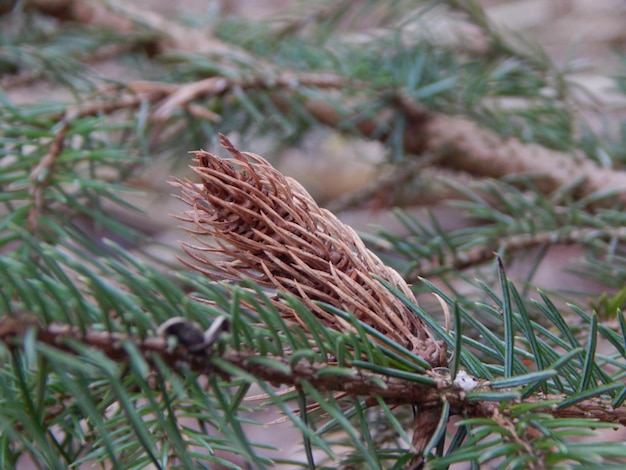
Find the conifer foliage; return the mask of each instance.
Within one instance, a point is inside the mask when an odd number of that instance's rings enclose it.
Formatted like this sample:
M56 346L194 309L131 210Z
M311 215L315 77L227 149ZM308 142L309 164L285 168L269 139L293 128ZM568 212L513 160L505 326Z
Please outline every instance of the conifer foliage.
M532 469L624 465L623 427L626 422L626 320L621 310L626 296L624 136L586 121L595 112L540 49L491 25L482 10L471 1L315 1L264 22L223 13L171 19L115 0L27 1L0 4L0 468L186 468L446 468L459 463L472 468ZM321 149L328 138L340 139L342 159L352 150L344 142L375 143L384 153L370 183L321 207L300 183L280 172L285 149ZM403 229L357 233L339 219L352 211L389 212L392 208ZM551 281L562 277L553 260L564 246L576 257L566 284L544 285L546 267ZM286 429L289 439L261 439L257 430ZM169 180L174 186L174 198L158 189ZM428 208L426 217L415 216L415 207ZM157 199L157 211L140 194Z

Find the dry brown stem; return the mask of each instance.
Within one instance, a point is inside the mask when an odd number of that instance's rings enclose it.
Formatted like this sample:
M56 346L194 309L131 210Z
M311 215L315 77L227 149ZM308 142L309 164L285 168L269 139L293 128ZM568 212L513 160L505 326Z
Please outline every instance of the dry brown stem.
M340 330L352 328L343 320L318 305L319 301L353 312L357 318L435 365L444 365L445 352L420 319L374 277L379 277L398 288L411 299L415 300L409 288L397 272L383 264L378 257L368 250L353 230L339 221L332 213L319 207L307 192L294 180L284 176L258 155L239 151L222 135L221 143L232 155L233 159L223 159L204 151L194 152L197 166L191 167L201 178L201 184L180 180L173 183L182 190L181 200L192 208L178 218L192 226L186 229L194 235L197 245L182 244L193 261L184 263L215 280L223 279L240 280L250 278L260 285L296 295L327 326ZM284 317L306 325L292 308L277 299L276 304Z
M135 338L119 333L111 333L93 329L82 330L76 326L51 324L46 326L39 325L35 316L24 315L19 317L5 316L0 319L0 342L10 347L18 347L30 328L35 328L39 341L72 354L79 354L71 345L77 341L103 353L108 357L118 362L129 361L128 349L123 346L125 342L132 343L150 364L154 365L150 356L155 354L176 371L183 362L199 374L219 370L219 363L213 360L217 357L264 381L277 385L297 386L304 379L323 392L342 392L349 396L370 397L380 397L390 404L407 404L426 409L433 407L438 408L444 400L451 404L451 413L468 417L485 417L493 419L507 419L506 407L501 412L497 402L483 401L479 402L466 400L465 392L452 383L447 376L435 373L429 374L435 381L435 387L399 378L380 375L363 369L350 376L341 376L319 373L330 364L302 361L295 363L288 357L272 357L273 361L280 362L284 367L271 367L264 363L252 360L258 354L247 351L237 351L229 349L219 356L197 354L191 355L182 348L169 349L167 341L160 337ZM512 400L513 404L523 403L532 404L547 402L546 407L534 409L559 418L588 418L617 425L626 425L626 407L613 408L610 399L594 398L583 400L562 409L552 404L564 400L567 396L540 393L520 400Z
M513 175L531 175L539 177L536 181L537 187L546 193L555 191L584 175L585 178L576 195L582 198L599 191L616 191L616 197L604 199L604 203L626 202L626 172L602 167L580 155L573 155L545 148L535 144L525 144L514 138L506 138L463 117L427 112L421 105L399 96L395 101L404 108L409 120L405 131L404 148L407 153L418 154L428 153L439 155L438 164L444 167L463 171L473 176L498 178ZM340 128L348 117L329 102L317 100L307 100L304 105L317 120L331 128ZM381 115L375 118L363 119L355 123L355 128L366 137L375 137L384 140L387 136L379 132L387 116ZM277 96L276 101L284 108L288 102Z
M110 28L123 33L140 30L147 30L161 36L156 48L160 50L175 49L196 52L205 52L210 51L217 54L227 54L250 64L260 62L245 51L233 45L225 43L211 36L210 31L194 29L129 2L110 0L103 2L96 0L29 0L26 6L63 20L74 21L88 25Z
M561 245L584 244L592 240L626 240L626 228L621 227L608 230L593 228L573 229L569 231L554 231L542 233L513 235L508 237L501 237L491 245L487 245L438 257L436 262L422 264L407 275L407 282L414 282L420 277L425 277L438 274L443 270L454 269L461 270L479 266L494 259L494 253L510 253L545 246Z
M414 426L414 433L412 437L412 446L413 450L416 454L414 458L405 466L405 470L418 470L424 468L427 457L424 452L432 436L437 428L441 413L441 407L423 407L420 409L416 410L416 416Z
M123 89L112 87L101 89L90 98L64 111L48 116L52 119L61 120L70 112L74 118L103 114L110 114L121 110L138 108L145 100L155 105L151 116L153 120L160 121L168 119L175 110L182 107L196 114L213 121L219 120L219 116L209 110L192 102L193 100L212 96L222 96L238 89L290 90L302 86L324 89L335 89L341 87L356 85L336 75L323 73L297 74L287 72L276 75L242 80L216 77L185 84L173 84L149 81L136 81L128 83Z
M168 118L174 110L188 103L194 99L206 96L220 96L238 89L245 90L250 89L267 90L294 89L302 86L323 89L351 86L349 82L342 77L332 74L314 73L297 75L292 73L283 73L279 75L243 80L214 77L191 83L177 86L173 88L169 96L160 103L153 113L153 117L158 120L163 120Z
M411 403L424 406L433 406L440 402L440 394L456 394L460 397L461 391L441 381L440 388L447 389L443 392L437 388L392 377L386 377L363 370L355 375L348 377L318 373L329 364L290 361L288 357L272 357L273 360L283 363L286 367L275 368L250 360L258 355L248 351L227 350L218 357L259 378L275 385L297 385L304 380L309 381L318 391L343 392L351 396L378 396L397 404ZM52 324L42 327L34 316L23 315L18 317L7 316L0 318L0 341L10 347L17 346L30 328L36 329L39 341L76 355L76 350L70 346L68 340L78 341L99 351L115 361L123 362L128 360L128 351L124 346L124 342L132 342L145 358L151 363L151 354L158 354L167 364L176 369L183 363L188 364L195 371L205 373L215 369L215 363L211 355L189 354L184 348L180 347L172 351L168 347L167 341L161 337L149 337L141 340L119 333L112 333L91 329L84 331L70 325L60 325ZM434 373L433 378L438 379L438 375Z
M29 192L33 200L33 204L29 212L28 220L30 229L36 232L37 226L37 218L45 209L44 190L49 183L53 172L53 167L58 156L62 153L64 146L65 138L70 127L70 119L66 118L56 131L46 153L29 175L29 179L31 183Z
M415 151L421 147L442 154L442 162L446 166L465 171L477 176L488 176L497 178L512 175L538 175L543 178L536 181L537 186L545 192L551 192L576 180L581 175L586 176L579 190L578 197L584 197L601 190L605 191L613 190L619 193L615 198L621 202L626 202L626 172L603 168L581 156L554 151L535 144L525 144L514 138L505 138L466 119L453 116L436 115L430 118L424 127L418 126L414 131L420 130L423 143L414 142Z

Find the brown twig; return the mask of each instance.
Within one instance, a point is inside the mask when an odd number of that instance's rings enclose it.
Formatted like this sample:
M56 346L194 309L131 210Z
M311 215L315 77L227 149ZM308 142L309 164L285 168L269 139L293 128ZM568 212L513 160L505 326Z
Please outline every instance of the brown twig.
M420 139L411 138L409 149L415 150L424 149L442 153L442 161L445 166L464 171L476 176L486 176L498 178L513 175L538 175L542 178L536 181L537 186L545 192L549 193L569 184L584 174L584 180L579 189L577 197L585 197L599 191L613 191L617 193L614 199L622 203L626 202L626 172L601 167L581 155L571 154L556 151L534 144L523 143L514 138L504 138L496 133L464 118L453 116L433 115L425 125L408 126Z
M65 138L71 126L71 115L66 115L65 119L61 123L55 133L46 153L29 175L29 179L31 183L29 193L33 200L33 204L29 210L28 223L30 229L34 232L37 230L38 223L37 220L39 215L42 214L45 208L44 193L47 186L50 182L53 174L53 168L56 160L62 152L64 147Z
M610 204L616 201L626 204L626 172L602 167L580 155L574 155L545 148L535 144L525 144L514 138L506 138L463 117L445 115L427 111L420 105L401 95L394 100L405 109L408 120L404 135L404 150L408 153L419 155L428 152L440 156L439 164L446 168L463 171L473 176L498 178L513 175L532 175L542 177L535 180L537 187L545 193L549 193L569 184L581 175L586 177L578 190L577 197L585 197L599 191L615 191L615 197L605 197L602 204ZM356 106L350 111L340 112L337 107L329 102L310 99L302 104L320 123L339 130L355 113ZM386 113L374 117L364 118L354 123L354 128L365 137L374 137L384 141L388 134L379 132L387 118ZM289 107L288 101L280 97L274 97L283 110Z
M262 61L249 54L245 50L234 45L225 43L210 35L210 31L194 29L152 11L129 2L110 0L103 2L92 0L57 0L53 2L49 0L28 0L27 7L32 8L66 21L75 21L86 25L103 27L115 30L121 33L135 32L139 30L148 31L156 35L159 39L155 47L159 50L168 50L173 49L194 52L211 52L217 54L226 54L244 63L261 65Z
M452 413L472 417L487 417L493 419L498 408L497 402L484 401L478 402L465 400L466 392L450 381L448 376L433 372L428 375L435 380L435 386L428 386L417 382L358 369L355 374L342 376L321 373L325 367L334 364L312 363L305 361L294 362L288 357L273 356L271 360L281 363L281 367L271 367L262 362L253 360L259 354L249 351L228 349L217 356L210 355L191 355L182 348L170 349L166 340L161 337L134 338L121 333L112 333L89 329L83 332L80 328L69 325L39 325L35 317L25 315L16 317L6 316L0 318L0 342L9 347L17 347L30 328L36 329L38 341L72 354L80 354L70 345L76 341L101 352L114 361L125 362L129 360L128 349L123 346L126 341L132 343L151 365L151 354L155 354L176 371L183 363L198 373L208 373L219 368L218 358L264 381L277 385L296 386L305 379L318 390L326 392L341 392L354 397L380 397L390 404L407 404L427 408L440 405L444 399L450 403ZM626 425L626 407L613 408L610 400L599 398L585 399L562 409L552 403L564 400L566 396L540 393L527 398L511 400L512 404L526 403L531 404L547 403L545 408L534 408L534 410L550 414L558 418L589 418L600 422ZM506 414L506 408L501 413Z
M555 231L533 234L523 234L501 237L491 245L481 246L468 250L442 256L438 256L438 260L434 262L424 262L406 276L408 282L414 282L419 278L438 274L443 270L455 269L462 270L481 265L494 259L494 253L510 253L545 246L559 245L586 244L594 240L626 240L626 228L619 227L611 229L585 228L566 231Z
M207 96L220 96L238 89L276 90L295 89L299 87L313 87L321 89L332 89L343 88L358 85L334 74L318 73L298 74L285 72L275 76L260 77L246 80L234 79L228 79L221 77L214 77L187 84L181 85L159 104L153 112L153 117L158 120L165 120L178 108L197 98Z
M167 120L177 108L193 106L192 100L212 96L222 96L237 89L282 90L294 90L300 86L324 89L334 89L359 85L334 74L317 73L301 74L286 72L275 76L259 77L245 80L216 77L185 84L173 84L157 82L141 81L130 82L123 88L111 87L100 90L90 98L72 107L65 111L48 115L50 119L61 120L70 112L74 118L84 117L101 114L110 114L117 111L128 109L137 109L144 100L154 104L154 109L150 118L157 120ZM218 117L209 110L205 110L212 121ZM193 110L198 113L197 109Z
M295 363L287 357L271 357L286 366L278 368L270 367L252 359L258 355L254 352L233 350L229 349L219 355L219 359L227 362L267 382L278 385L296 385L305 379L320 391L340 391L352 396L379 396L393 403L411 403L430 406L439 402L439 393L436 388L391 377L386 377L363 370L347 379L320 373L324 368L332 364L312 363L303 360ZM38 340L72 354L78 354L66 340L78 341L103 353L108 357L118 362L125 362L129 359L127 349L123 347L124 342L132 342L149 363L151 354L156 354L176 371L183 362L201 374L219 367L219 362L215 362L212 355L190 354L183 348L169 349L166 339L159 337L149 337L141 340L119 333L112 333L89 329L84 332L79 328L69 325L61 325L51 324L41 328L34 316L0 317L0 341L9 346L17 345L30 328L36 328ZM460 391L453 389L445 391L460 395ZM442 381L441 387L445 387Z

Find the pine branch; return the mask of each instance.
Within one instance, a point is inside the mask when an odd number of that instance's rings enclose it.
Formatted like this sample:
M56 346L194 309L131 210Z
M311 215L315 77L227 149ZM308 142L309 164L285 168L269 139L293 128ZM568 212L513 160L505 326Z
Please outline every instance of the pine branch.
M101 352L117 362L127 362L130 358L126 343L132 343L150 364L155 367L153 355L157 355L163 362L180 371L187 367L200 374L220 374L228 377L234 369L230 367L222 369L224 362L258 379L276 385L298 386L304 380L321 392L342 392L349 396L365 398L367 403L374 405L378 396L392 405L412 405L427 409L438 406L445 402L451 405L453 414L474 418L506 419L496 405L502 401L497 395L498 391L504 395L511 390L499 388L493 389L489 382L483 382L472 390L476 396L481 393L492 393L494 400L476 400L461 381L454 381L446 370L427 371L422 382L369 371L352 365L351 373L337 374L325 373L325 369L337 365L334 361L312 363L302 360L294 362L289 356L272 356L275 365L253 360L260 355L253 351L240 351L229 348L222 351L215 349L189 351L195 343L189 343L186 348L181 342L174 350L165 336L150 336L140 339L125 334L105 332L94 329L83 330L74 326L51 324L43 327L33 315L24 314L17 317L5 316L0 319L0 341L9 347L19 347L29 330L35 330L38 341L73 354L79 353L75 345L77 341L88 347ZM511 394L508 406L533 405L535 411L549 414L556 418L585 418L602 423L626 426L626 407L615 408L611 401L598 397L581 400L564 407L557 404L568 399L568 395L539 393L532 396L521 398Z
M187 230L194 235L195 244L186 243L182 246L192 260L182 262L214 280L225 279L241 282L249 278L259 285L295 295L327 328L350 333L352 327L319 306L319 301L353 312L356 319L412 351L437 367L445 364L444 349L436 342L425 323L405 307L415 304L415 298L399 276L365 248L354 232L342 224L329 212L319 208L303 188L271 167L261 156L239 151L222 135L221 142L234 159L223 159L204 151L195 152L197 167L191 167L201 177L201 184L184 181L174 182L182 191L181 200L192 208L178 218L193 226ZM472 416L478 413L467 409L460 396L454 397L444 394L438 401L422 405L413 424L415 431L413 445L417 455L409 464L409 468L422 468L432 441L447 418L449 412ZM315 331L292 305L277 298L272 300L283 318L296 322L311 334ZM485 398L476 406L479 415L488 417L506 428L514 425L506 418L499 419L498 408ZM382 285L372 282L372 274L380 277L404 298L389 298ZM512 440L513 444L527 450L532 446L521 436ZM595 398L593 406L605 406L605 411L614 407L610 403ZM344 387L347 382L339 380L340 391L350 393L352 389ZM504 361L513 365L514 350ZM327 390L318 382L310 382L318 389ZM388 398L384 392L375 391L382 398ZM605 386L597 394L609 391ZM524 239L525 244L537 241Z
M414 282L423 277L439 274L444 270L463 270L479 266L494 259L494 253L505 253L513 256L516 252L541 247L546 247L558 245L582 245L599 240L609 241L626 239L626 228L581 228L580 229L558 230L543 233L525 234L518 234L498 238L493 245L485 245L462 251L456 251L451 254L442 256L438 254L438 259L432 262L420 261L420 266L406 275L407 282Z
M408 122L405 128L403 146L406 153L419 155L425 153L437 155L441 164L445 167L466 172L473 176L499 178L512 175L538 175L536 185L545 193L553 192L572 183L580 175L586 175L576 197L583 198L598 192L615 192L614 197L603 199L602 204L610 204L614 202L625 202L626 172L603 168L581 156L573 159L570 154L556 151L537 145L524 143L514 138L503 138L496 133L462 117L426 112L418 103L399 98L407 113ZM320 122L332 128L342 128L342 122L354 120L354 116L338 112L336 106L319 100L309 100L304 104L309 112ZM358 120L354 127L363 135L385 140L388 136L380 131L384 118Z
M32 206L28 217L30 230L37 233L37 220L44 210L44 190L46 186L50 184L50 180L53 173L53 168L55 161L63 151L65 140L70 127L71 118L66 117L60 124L54 134L53 139L48 148L47 152L32 171L29 176L31 183L30 194L34 202Z
M323 100L307 98L302 105L313 118L334 129L356 131L364 136L384 141L388 139L387 123L392 109L403 111L407 121L403 135L403 148L406 153L437 155L443 167L463 171L478 177L502 177L512 175L540 175L536 185L546 194L571 183L576 175L585 174L585 179L576 196L582 198L601 191L615 191L615 196L604 200L602 204L607 205L614 201L623 202L622 191L626 186L626 177L623 172L601 167L579 153L573 159L571 153L559 152L511 138L503 138L497 133L461 116L448 116L431 110L411 97L407 90L400 86L394 89L387 87L370 90L365 95L387 96L388 106L374 118L361 116L359 103L347 96L341 101L344 111L339 112L336 97ZM173 110L184 105L194 116L218 118L211 113L206 113L188 101L205 96L220 96L233 90L245 89L272 90L291 90L297 93L303 88L310 87L321 89L368 89L366 83L355 79L327 74L309 75L296 72L278 72L275 66L231 44L227 44L210 37L196 38L195 33L153 13L146 16L125 5L111 2L102 10L103 16L93 14L91 20L123 29L135 24L145 24L150 29L169 37L176 48L189 51L208 48L214 55L247 64L256 72L257 77L243 81L225 77L204 80L166 91L177 94L166 99L152 115L158 120L168 118ZM465 12L481 27L491 34L495 34L474 7L450 2L453 7ZM272 96L272 101L285 112L293 108L292 97ZM497 46L505 48L506 41L498 37ZM354 122L354 128L346 129L345 122ZM88 10L96 6L90 2L85 2ZM65 2L64 7L73 8L72 2Z
M194 100L209 97L222 97L238 90L252 90L269 91L297 89L302 86L323 89L336 89L352 85L344 78L333 74L321 73L302 74L282 73L278 75L256 77L247 79L231 79L220 77L210 78L191 83L177 84L143 81L131 82L121 89L117 86L103 88L90 97L64 111L46 116L50 119L61 121L69 116L74 119L103 114L112 114L118 111L130 109L136 110L144 103L151 103L153 107L149 118L154 122L164 122L171 118L175 111L182 108L199 118L214 122L220 120L220 116L203 106L193 103Z
M0 420L5 441L0 464L15 468L26 453L43 469L85 465L195 468L206 464L261 468L275 464L319 466L318 451L334 465L445 468L458 462L518 468L617 462L626 457L623 445L574 442L569 436L588 436L589 428L626 425L624 378L626 321L620 311L623 291L605 302L615 321L603 325L601 316L571 306L582 322L573 322L542 293L543 304L521 295L500 269L501 293L480 280L482 303L470 302L474 292L453 295L464 270L492 259L494 250L514 254L552 244L577 244L594 252L588 266L608 286L620 287L624 277L624 173L620 168L622 141L587 132L575 118L565 78L540 54L513 47L470 2L447 1L480 36L482 47L428 41L412 15L428 24L420 3L338 2L309 9L312 13L278 27L215 21L213 31L197 30L117 1L58 1L53 12L48 2L33 0L19 4L55 16L55 34L26 30L0 50L1 83L12 86L50 76L73 93L73 104L17 106L5 98L0 129L5 148L1 158L0 289ZM266 132L277 145L291 144L321 128L384 142L396 168L365 190L336 203L353 206L377 195L447 171L460 173L449 194L477 225L451 232L401 216L412 237L385 236L392 258L407 257L409 277L454 270L448 290L423 279L418 288L439 298L446 322L421 309L405 280L367 249L353 231L315 203L297 183L283 176L262 158L221 141L233 158L223 159L204 151L195 152L195 181L176 181L189 210L180 217L197 241L186 244L184 263L201 273L175 274L153 261L140 263L137 253L81 226L80 216L127 235L127 223L109 216L101 200L130 206L119 193L135 183L129 177L147 158L173 148L198 148L221 132L237 131L243 140ZM307 454L291 461L261 453L244 428L250 419L243 401L251 382L261 387L267 399L301 434ZM134 50L146 40L151 80L101 85L81 64ZM69 20L107 28L103 35L72 45L62 33ZM370 11L376 26L355 40L350 20ZM473 178L498 177L514 183L486 182L475 192L463 188ZM443 456L444 442L453 416L463 420ZM501 98L523 101L525 109L498 109ZM602 167L591 159L611 147ZM39 53L28 40L53 47ZM208 327L206 331L181 319L181 315ZM278 394L270 384L292 387Z

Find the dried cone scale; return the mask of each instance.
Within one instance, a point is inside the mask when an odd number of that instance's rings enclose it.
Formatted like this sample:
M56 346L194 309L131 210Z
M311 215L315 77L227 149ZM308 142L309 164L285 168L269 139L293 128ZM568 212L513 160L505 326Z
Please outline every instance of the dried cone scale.
M187 265L214 280L232 280L251 279L262 286L290 293L298 297L326 326L343 331L352 327L339 317L322 309L314 302L321 301L352 312L357 318L436 366L445 364L445 352L441 344L435 340L425 324L375 278L381 278L398 288L411 300L415 300L408 286L397 272L384 264L375 254L368 250L355 232L327 210L320 208L300 184L279 172L260 156L238 150L221 134L220 143L234 157L225 159L204 151L194 151L196 165L191 167L201 180L200 185L187 180L173 182L183 191L179 198L191 207L179 219L190 224L186 229L194 235L194 244L183 243L183 247L192 261L181 260ZM277 300L277 307L285 319L295 321L306 327L293 309Z

